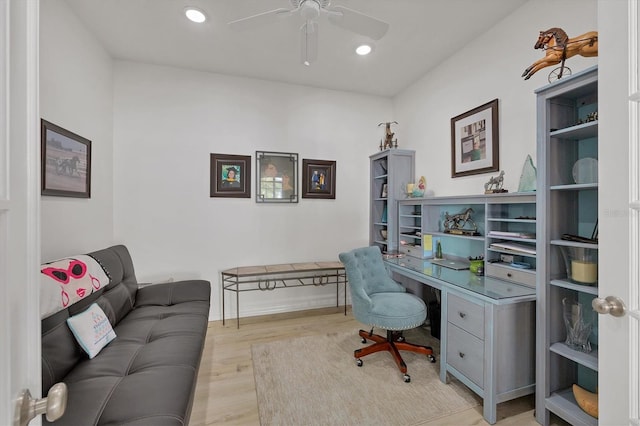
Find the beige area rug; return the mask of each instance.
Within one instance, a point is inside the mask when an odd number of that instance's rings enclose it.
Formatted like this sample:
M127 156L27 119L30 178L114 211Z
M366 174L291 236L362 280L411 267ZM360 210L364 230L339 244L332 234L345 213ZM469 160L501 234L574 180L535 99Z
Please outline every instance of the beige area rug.
M425 356L408 352L402 352L411 378L411 383L405 383L390 353L382 352L365 356L363 367L357 367L353 355L353 350L363 346L355 329L352 333L332 333L252 345L252 356L261 425L416 425L462 411L478 405L482 400L453 377L449 385L439 381L439 342L431 337L427 329L417 329L405 333L406 341L435 347L437 360L435 364L429 362ZM385 332L376 330L380 335Z

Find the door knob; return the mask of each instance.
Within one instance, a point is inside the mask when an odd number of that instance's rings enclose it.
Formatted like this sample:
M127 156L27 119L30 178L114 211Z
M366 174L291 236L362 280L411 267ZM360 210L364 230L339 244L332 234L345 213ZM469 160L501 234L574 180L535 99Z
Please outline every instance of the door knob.
M47 420L50 422L57 420L64 414L67 402L67 387L65 383L61 382L52 386L49 391L46 398L38 399L33 399L28 389L23 390L17 401L14 419L14 426L26 426L35 417L45 414Z
M615 296L608 296L605 298L595 298L592 302L592 306L595 311L600 314L610 314L616 317L620 317L624 315L626 308L623 300Z

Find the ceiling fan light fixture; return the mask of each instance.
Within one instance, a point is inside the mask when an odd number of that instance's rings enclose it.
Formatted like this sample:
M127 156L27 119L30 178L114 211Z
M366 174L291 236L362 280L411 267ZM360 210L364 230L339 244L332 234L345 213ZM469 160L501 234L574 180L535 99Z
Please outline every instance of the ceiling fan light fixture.
M320 15L321 7L317 0L304 0L300 5L300 13L303 18L307 21L317 19Z
M358 55L363 56L367 55L371 53L373 49L371 45L366 43L358 46L357 46L355 50Z
M187 7L183 10L187 18L191 21L195 23L202 23L206 21L207 17L205 13L201 9L194 7Z

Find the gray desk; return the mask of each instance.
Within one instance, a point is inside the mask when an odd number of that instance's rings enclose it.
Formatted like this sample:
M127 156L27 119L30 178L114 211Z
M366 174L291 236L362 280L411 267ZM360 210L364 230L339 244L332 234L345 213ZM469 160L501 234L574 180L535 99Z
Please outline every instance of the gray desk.
M384 260L396 280L402 282L409 279L441 290L441 333L440 380L446 384L450 373L480 396L484 400L483 415L490 424L496 423L496 404L535 392L535 289L489 277L477 277L467 270L457 271L432 264L427 260L405 257L404 258Z

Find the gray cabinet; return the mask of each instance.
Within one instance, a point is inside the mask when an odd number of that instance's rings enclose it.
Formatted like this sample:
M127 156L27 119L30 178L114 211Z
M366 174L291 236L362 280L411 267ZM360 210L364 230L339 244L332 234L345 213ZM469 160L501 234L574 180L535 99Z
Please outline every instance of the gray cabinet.
M379 246L382 252L388 252L397 250L397 239L396 235L398 219L397 214L397 200L406 198L405 191L406 185L414 181L415 152L411 150L388 149L370 156L370 193L369 244Z
M598 425L598 420L584 412L578 405L573 395L572 386L576 384L592 392L596 392L598 383L597 316L591 309L591 302L598 294L597 258L598 184L597 176L598 140L597 102L598 95L597 68L593 67L537 90L537 148L538 170L537 196L537 346L542 351L537 360L536 414L538 422L547 426L553 413L571 424ZM582 321L591 349L575 346L575 341L567 341L567 321L571 324Z
M479 277L467 270L458 271L432 264L429 259L424 260L409 256L385 260L395 279L408 285L411 281L424 284L441 291L441 327L440 380L446 383L451 374L483 399L483 415L486 421L493 425L497 420L496 404L535 392L535 289L525 286L489 277Z

